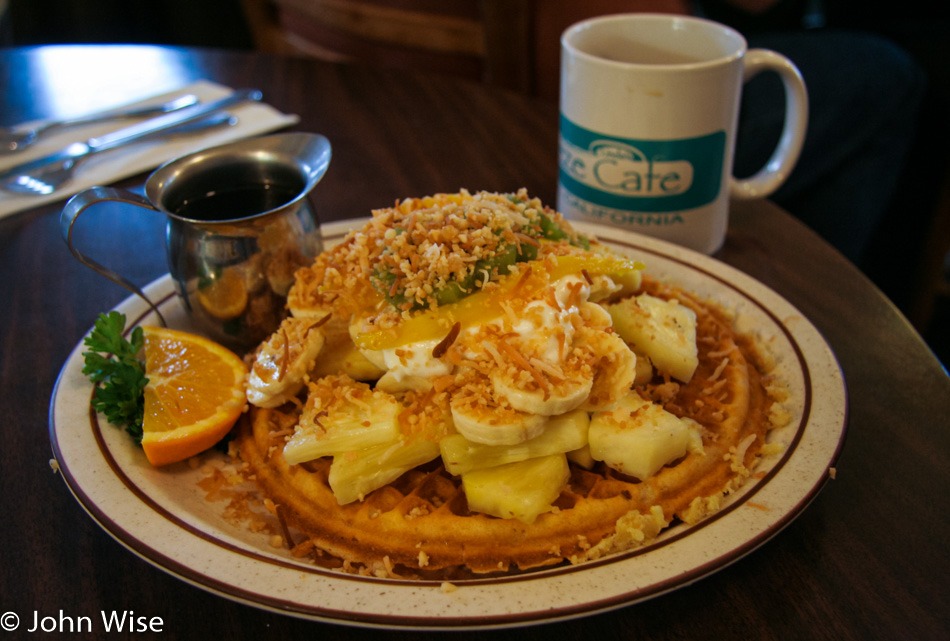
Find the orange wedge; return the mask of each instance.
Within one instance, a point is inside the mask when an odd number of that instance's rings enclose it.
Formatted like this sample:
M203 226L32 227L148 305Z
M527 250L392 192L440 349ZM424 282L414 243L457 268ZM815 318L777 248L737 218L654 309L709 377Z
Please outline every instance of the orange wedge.
M144 391L145 400L142 447L150 463L157 466L184 460L213 446L225 436L240 416L245 405L245 381L248 370L238 356L215 342L186 332L145 326L144 333L147 385Z

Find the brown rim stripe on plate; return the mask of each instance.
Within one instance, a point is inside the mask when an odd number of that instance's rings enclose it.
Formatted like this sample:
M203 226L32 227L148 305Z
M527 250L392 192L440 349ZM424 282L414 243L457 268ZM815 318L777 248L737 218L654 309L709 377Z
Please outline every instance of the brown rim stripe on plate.
M760 546L796 518L815 497L827 479L826 474L807 492L799 503L774 524L742 545L683 574L648 586L595 601L538 612L444 619L437 617L423 617L359 613L306 605L245 590L197 572L149 546L108 517L81 491L69 470L61 464L61 468L69 489L90 515L113 537L136 554L177 576L196 585L252 605L286 613L365 624L428 628L493 627L522 623L549 621L612 609L657 596L700 578L733 562ZM716 274L672 256L627 242L611 240L605 243L661 257L718 282L742 296L767 316L781 331L796 355L804 380L803 412L793 439L780 460L736 502L699 523L649 546L578 565L536 571L517 576L457 581L459 585L480 585L538 580L622 561L663 547L713 523L743 505L781 471L801 441L810 417L813 391L811 375L800 346L782 322L763 304L747 292ZM96 413L90 409L90 426L100 451L112 471L137 498L166 520L209 543L254 560L293 570L339 579L393 585L432 587L441 585L441 581L416 581L357 576L272 558L221 540L187 523L154 501L123 472L106 445ZM59 452L52 408L50 414L54 454ZM844 428L829 465L833 465L840 453L844 438ZM146 309L128 328L138 325L150 311ZM158 303L163 306L175 297L171 292ZM331 240L344 237L345 232L325 238ZM847 403L845 403L844 427L847 422Z

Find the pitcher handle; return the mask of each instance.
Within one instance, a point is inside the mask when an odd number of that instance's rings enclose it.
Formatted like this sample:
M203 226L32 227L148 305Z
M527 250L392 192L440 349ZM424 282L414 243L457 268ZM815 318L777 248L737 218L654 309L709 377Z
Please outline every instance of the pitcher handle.
M74 226L80 214L93 204L109 201L121 202L140 206L151 210L158 211L147 199L127 190L105 187L92 187L76 194L67 202L60 216L60 224L63 237L73 256L81 263L129 291L145 301L158 317L163 327L168 325L156 305L151 301L139 287L119 274L85 255L74 245L72 236Z

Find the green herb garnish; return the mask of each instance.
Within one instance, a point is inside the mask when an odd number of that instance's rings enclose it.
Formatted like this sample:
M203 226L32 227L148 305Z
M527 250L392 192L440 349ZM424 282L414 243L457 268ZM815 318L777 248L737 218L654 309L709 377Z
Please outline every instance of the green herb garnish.
M114 311L107 314L100 314L90 335L84 339L84 343L91 351L83 352L84 364L82 372L98 385L93 396L92 407L106 416L110 423L123 428L140 444L143 435L144 389L148 381L145 376L144 363L138 359L144 345L143 331L139 326L132 330L129 341L123 336L126 320L123 314Z

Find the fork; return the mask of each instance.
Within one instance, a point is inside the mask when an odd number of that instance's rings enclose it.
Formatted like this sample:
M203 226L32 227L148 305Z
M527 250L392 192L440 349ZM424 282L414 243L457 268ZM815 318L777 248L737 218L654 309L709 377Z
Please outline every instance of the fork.
M159 105L152 105L130 109L116 110L58 121L53 121L30 128L14 127L0 128L0 156L21 151L34 143L43 135L55 130L113 120L152 116L175 111L196 104L198 100L197 96L189 93Z
M73 176L81 162L98 153L143 140L166 134L182 134L222 125L233 125L238 121L232 115L221 110L236 103L249 100L260 101L261 93L256 90L240 90L223 99L210 103L196 105L174 113L167 114L85 142L74 143L56 154L24 163L0 174L0 190L19 194L38 195L50 195Z

